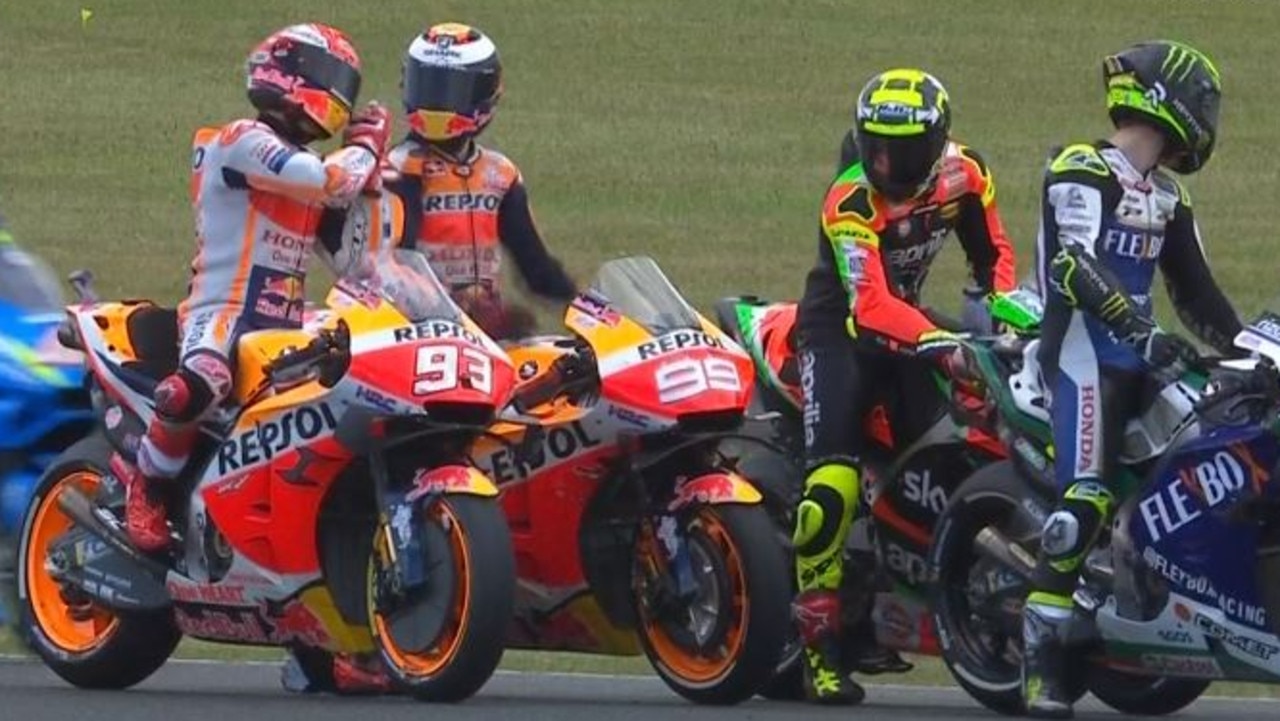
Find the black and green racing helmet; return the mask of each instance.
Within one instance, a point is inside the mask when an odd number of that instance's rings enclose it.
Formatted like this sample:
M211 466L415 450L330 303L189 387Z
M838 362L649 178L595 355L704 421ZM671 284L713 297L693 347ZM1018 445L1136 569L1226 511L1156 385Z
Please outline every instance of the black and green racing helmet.
M1218 70L1207 56L1190 46L1175 41L1152 41L1138 44L1105 58L1103 64L1109 114L1114 123L1136 120L1152 124L1162 132L1170 149L1162 162L1175 172L1186 174L1196 172L1207 163L1215 148L1221 96L1221 80Z

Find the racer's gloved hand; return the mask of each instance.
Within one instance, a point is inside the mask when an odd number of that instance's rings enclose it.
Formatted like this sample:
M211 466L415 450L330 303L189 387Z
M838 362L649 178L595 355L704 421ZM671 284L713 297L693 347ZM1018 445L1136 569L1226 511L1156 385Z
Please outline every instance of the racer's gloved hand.
M1159 328L1155 328L1135 345L1146 362L1154 369L1165 369L1177 367L1185 368L1199 366L1201 359L1200 353L1192 343L1178 335L1165 332Z
M950 331L939 329L935 329L921 334L917 340L916 349L917 356L936 363L942 366L944 370L950 370L952 363L956 358L963 360L961 336Z
M965 383L970 380L968 370L969 366L965 348L960 335L946 330L936 329L922 334L917 341L916 350L917 357L935 364L948 378L956 382Z
M533 334L538 323L532 311L522 306L507 306L505 316L506 325L503 336L510 339L518 339L525 338Z
M389 143L391 131L391 116L387 109L375 101L371 102L353 116L343 135L343 145L363 147L371 152L379 162L385 157Z
M456 303L487 335L496 340L506 339L506 332L508 325L507 310L500 296L491 288L479 283L474 283L454 290L452 294Z

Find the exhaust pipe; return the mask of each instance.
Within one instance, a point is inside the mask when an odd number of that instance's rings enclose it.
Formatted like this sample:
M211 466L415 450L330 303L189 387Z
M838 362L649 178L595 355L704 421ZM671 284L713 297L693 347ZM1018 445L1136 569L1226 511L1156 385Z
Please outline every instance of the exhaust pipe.
M58 501L59 508L83 528L132 561L157 580L162 580L168 575L168 570L165 566L142 554L132 546L114 522L109 522L100 517L93 503L79 489L72 486L64 488L59 494Z
M1031 581L1036 565L1036 559L1019 545L1011 541L999 530L993 526L986 526L977 535L974 540L975 546L984 556L1014 571L1026 580Z

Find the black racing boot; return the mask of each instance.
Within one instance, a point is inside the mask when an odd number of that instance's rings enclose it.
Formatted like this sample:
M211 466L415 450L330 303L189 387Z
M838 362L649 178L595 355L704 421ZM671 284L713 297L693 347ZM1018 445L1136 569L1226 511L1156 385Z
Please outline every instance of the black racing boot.
M801 593L796 599L793 606L797 628L804 646L804 685L807 699L815 703L830 705L851 705L859 703L865 698L865 690L850 679L840 662L840 603L837 591L813 590Z

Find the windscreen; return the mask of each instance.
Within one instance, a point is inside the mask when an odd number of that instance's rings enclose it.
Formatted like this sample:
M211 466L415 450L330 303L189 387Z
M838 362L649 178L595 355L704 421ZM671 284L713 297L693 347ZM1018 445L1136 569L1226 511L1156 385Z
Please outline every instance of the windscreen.
M424 255L416 251L396 249L378 253L367 258L353 271L344 276L339 286L349 293L357 296L361 290L375 293L388 302L409 320L416 323L431 320L449 320L461 323L462 313L432 270Z
M655 335L662 335L677 329L701 329L701 321L696 313L650 257L629 257L605 262L600 268L590 289L593 294L608 302L619 312Z

